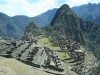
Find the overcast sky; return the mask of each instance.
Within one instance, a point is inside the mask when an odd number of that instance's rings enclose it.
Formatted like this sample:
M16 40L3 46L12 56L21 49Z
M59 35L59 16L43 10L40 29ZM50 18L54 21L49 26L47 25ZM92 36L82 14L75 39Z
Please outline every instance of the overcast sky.
M60 6L64 4L68 4L70 7L77 6L84 4L88 4L89 2L92 3L99 3L100 1L100 0L0 0L0 12L2 12L10 16L19 15L25 15L31 17L35 16L47 11L47 10L55 8L59 8Z

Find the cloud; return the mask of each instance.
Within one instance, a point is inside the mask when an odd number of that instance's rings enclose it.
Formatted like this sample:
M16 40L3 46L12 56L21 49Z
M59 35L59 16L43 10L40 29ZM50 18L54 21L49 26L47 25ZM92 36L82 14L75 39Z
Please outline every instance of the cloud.
M27 7L24 7L24 10L27 12L28 9L28 15L34 15L32 14L37 15L48 10L49 9L54 7L54 0L41 0L37 2L32 5L28 4L30 5L27 5Z
M68 0L67 3L68 3L70 7L77 6L90 3L99 3L100 1L98 0Z
M5 0L3 1L7 4L3 4L1 5L0 3L0 7L3 7L1 8L0 8L0 12L6 13L6 14L10 16L19 15L35 16L38 15L43 12L47 11L49 9L54 7L54 0L39 0L36 2L32 4L33 3L29 4L31 3L27 1L29 0Z
M66 3L66 0L55 0L55 6L60 7L58 6L62 6L61 5Z
M12 16L16 14L22 14L20 13L22 10L22 6L26 4L22 4L25 3L24 0L4 0L5 2L5 4L0 5L1 8L0 9L1 12L5 13L10 16Z
M24 15L32 17L40 14L47 11L47 10L55 8L59 8L61 5L66 4L67 4L71 7L80 5L90 3L88 2L97 3L100 1L98 0L33 0L35 1L31 0L0 0L0 12L2 12L10 16L19 15Z

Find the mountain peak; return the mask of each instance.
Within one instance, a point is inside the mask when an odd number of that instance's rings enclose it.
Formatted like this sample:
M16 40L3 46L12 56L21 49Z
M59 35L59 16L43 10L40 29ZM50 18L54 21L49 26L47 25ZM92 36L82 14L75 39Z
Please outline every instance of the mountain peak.
M27 26L25 30L24 37L23 35L22 40L25 36L29 36L26 34L30 34L30 33L35 36L41 35L42 34L40 29L36 26L36 25L33 21L31 22L27 25Z
M34 29L38 29L38 28L34 22L32 22L34 21L30 22L27 26L25 30L25 33L33 32Z
M79 42L81 43L85 42L84 41L83 37L81 33L82 33L80 29L79 19L75 13L73 12L67 4L65 4L61 6L56 13L50 24L53 28L54 30L62 33L73 39L74 39Z
M66 11L71 10L69 6L70 5L64 4L59 8L61 9L68 10Z
M67 20L68 19L68 21L71 17L73 19L72 15L73 17L74 15L74 19L76 17L75 13L70 9L69 5L65 4L61 6L57 11L55 15L50 24L51 26L55 25L56 21L59 20L63 19L63 21ZM68 17L69 17L70 18L68 18Z

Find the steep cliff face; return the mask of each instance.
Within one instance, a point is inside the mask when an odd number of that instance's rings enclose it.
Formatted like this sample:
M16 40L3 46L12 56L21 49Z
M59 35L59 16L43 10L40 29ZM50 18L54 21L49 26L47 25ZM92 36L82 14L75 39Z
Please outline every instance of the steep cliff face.
M60 7L62 8L59 8L54 17L50 24L54 29L55 30L67 35L68 36L75 40L80 42L83 43L84 41L81 29L80 28L80 20L75 13L71 11L70 7L67 5L65 4Z
M86 46L92 50L97 53L100 53L99 48L100 50L99 44L100 46L100 41L99 43L100 37L100 25L93 22L83 20L83 19L77 17L77 15L72 11L71 10L69 6L65 4L60 7L62 8L59 8L50 24L53 28L54 30L62 34L64 34L81 43L82 44L86 45Z
M98 53L100 56L100 49L99 51L100 47L100 24L94 23L89 21L85 21L81 19L80 20L80 26L83 33L84 39L86 43L86 46L96 53Z

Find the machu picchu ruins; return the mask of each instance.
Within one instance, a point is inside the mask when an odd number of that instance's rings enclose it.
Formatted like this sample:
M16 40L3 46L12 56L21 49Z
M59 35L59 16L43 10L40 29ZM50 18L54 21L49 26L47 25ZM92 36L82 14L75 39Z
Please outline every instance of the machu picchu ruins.
M5 40L1 38L0 41L0 56L2 56L8 58L14 58L21 62L22 62L35 68L40 69L48 73L56 75L70 75L74 73L76 73L76 75L90 75L93 73L89 70L94 67L97 66L99 61L98 60L91 51L83 46L79 43L70 39L70 38L65 37L62 35L63 36L55 35L46 37L45 35L35 37L33 36L29 36L31 35L29 32L27 39L19 40L9 40L5 39ZM45 44L43 46L39 46L38 43L40 39L46 39L49 41L41 42ZM51 46L56 47L56 45L59 49L54 50L47 46L47 45L49 42ZM70 71L68 71L65 69L67 66ZM63 55L62 57L60 53L63 53Z

